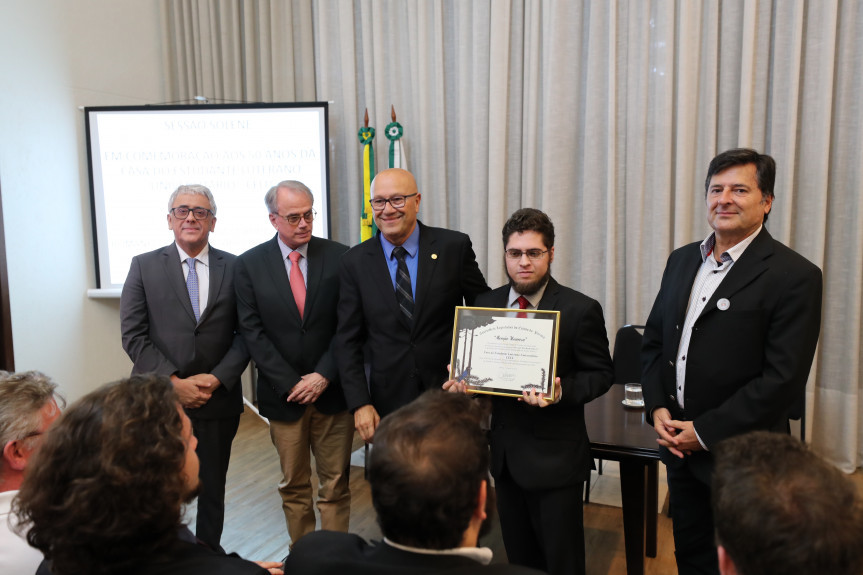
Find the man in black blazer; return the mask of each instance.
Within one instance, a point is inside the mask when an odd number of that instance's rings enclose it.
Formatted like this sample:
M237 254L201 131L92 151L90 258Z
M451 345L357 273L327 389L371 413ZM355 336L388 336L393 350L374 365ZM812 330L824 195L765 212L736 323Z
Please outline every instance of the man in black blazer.
M490 549L477 546L479 536L493 510L493 489L488 482L488 446L481 424L486 415L480 404L464 396L431 390L384 419L377 431L368 469L372 500L384 538L382 542L368 543L355 534L321 531L310 534L295 545L285 562L284 572L308 575L390 575L457 573L464 574L539 574L533 570L513 565L491 564L492 554Z
M168 227L173 231L175 242L169 246L134 257L122 292L120 308L123 347L133 362L132 374L153 373L169 376L187 413L191 419L198 442L201 486L196 522L196 536L215 549L219 549L224 519L224 492L231 447L243 408L240 377L249 361L246 348L238 333L233 270L235 256L209 246L207 238L216 225L216 206L210 189L199 185L185 185L177 188L169 199Z
M477 295L489 289L478 267L469 237L463 233L426 226L416 220L421 198L413 175L403 169L388 169L379 173L372 184L370 200L379 234L348 251L342 259L340 274L341 289L338 310L337 361L348 408L354 413L355 426L364 440L371 441L380 418L418 397L423 390L437 388L446 377L446 367L450 355L455 306L473 303Z
M773 238L764 227L774 199L775 160L750 149L734 149L719 154L710 163L705 184L708 221L714 231L702 242L688 245L674 251L668 259L661 286L645 328L642 354L645 409L659 436L660 455L667 467L677 562L679 573L718 573L710 499L710 480L713 464L711 450L720 440L758 429L788 432L789 411L803 396L820 329L822 284L820 269Z
M556 380L553 400L534 390L524 391L522 398L492 396L491 447L491 467L496 487L503 540L510 562L528 566L556 575L585 573L585 557L582 502L583 482L588 480L593 465L584 418L583 405L608 391L613 382L613 369L602 309L598 302L581 293L561 285L551 277L551 264L554 258L554 226L546 214L536 209L524 208L515 212L505 224L502 231L508 284L478 297L475 305L487 307L555 310L560 311ZM463 382L450 381L444 384L446 390L465 391Z
M319 484L317 504L323 529L347 531L350 511L349 469L354 420L346 408L331 347L337 324L336 311L339 290L338 263L347 246L312 236L314 196L307 186L297 181L284 181L268 190L265 199L271 224L278 231L275 237L239 256L236 266L236 286L240 329L258 371L257 394L260 413L270 420L270 434L280 458L283 478L279 485L287 526L292 542L315 529L316 522L312 494L310 453L314 453Z

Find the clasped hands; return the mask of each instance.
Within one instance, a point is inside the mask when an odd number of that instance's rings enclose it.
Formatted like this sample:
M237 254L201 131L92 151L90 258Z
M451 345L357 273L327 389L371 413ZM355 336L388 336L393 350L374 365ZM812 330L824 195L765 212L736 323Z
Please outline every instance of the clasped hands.
M212 394L221 384L220 380L216 376L206 373L189 376L186 378L180 378L175 374L170 376L171 381L183 407L191 409L201 407L211 398Z
M314 403L328 386L330 380L318 373L314 372L302 376L301 379L292 389L286 400L288 402L295 402L304 405Z
M667 408L656 408L653 412L654 428L659 436L656 440L658 444L668 449L671 453L680 458L690 455L694 452L703 450L695 432L693 421L682 421L672 419L670 412Z

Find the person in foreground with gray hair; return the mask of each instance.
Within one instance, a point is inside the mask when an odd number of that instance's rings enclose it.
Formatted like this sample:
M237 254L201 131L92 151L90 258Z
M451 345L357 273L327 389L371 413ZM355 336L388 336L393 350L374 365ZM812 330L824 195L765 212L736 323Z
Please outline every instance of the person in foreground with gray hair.
M30 574L34 573L42 559L42 554L36 549L30 547L22 535L16 532L14 519L10 515L12 502L19 490L30 459L41 446L42 436L60 414L60 407L64 399L56 393L57 385L45 375L37 371L30 371L10 374L0 370L0 448L2 452L0 459L0 572L5 575Z

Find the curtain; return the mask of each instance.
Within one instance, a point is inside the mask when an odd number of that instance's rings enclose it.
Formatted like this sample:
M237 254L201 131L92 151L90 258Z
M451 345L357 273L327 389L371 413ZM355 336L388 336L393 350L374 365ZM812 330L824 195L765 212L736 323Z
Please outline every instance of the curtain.
M184 100L201 94L213 100L276 101L330 100L331 203L334 240L357 244L361 201L359 129L365 109L378 132L376 164L385 167L387 142L382 135L393 105L403 126L409 169L416 175L422 196L420 216L425 223L469 232L490 285L504 283L500 226L514 210L528 205L548 212L557 226L555 278L601 301L611 337L621 324L644 322L657 291L666 256L676 247L707 236L704 180L709 159L724 149L745 145L773 155L777 162L776 198L768 226L771 234L823 268L825 285L822 334L807 390L810 438L817 451L848 472L863 463L863 364L863 222L860 187L863 167L863 4L836 0L634 0L573 2L559 0L163 0L165 65L171 99Z

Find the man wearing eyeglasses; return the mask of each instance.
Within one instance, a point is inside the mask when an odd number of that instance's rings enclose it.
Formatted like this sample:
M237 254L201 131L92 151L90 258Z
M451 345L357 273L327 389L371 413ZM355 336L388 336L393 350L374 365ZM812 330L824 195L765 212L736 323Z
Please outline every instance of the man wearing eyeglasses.
M216 223L216 206L211 191L203 185L181 185L169 197L167 223L174 236L173 244L133 258L122 293L120 308L123 347L133 362L132 374L153 373L169 376L192 423L198 442L196 451L200 460L201 493L197 501L196 536L214 549L219 549L224 520L224 492L231 447L243 408L240 377L248 362L248 352L237 330L237 312L234 285L234 255L211 247L207 240Z
M445 377L451 347L455 305L474 304L477 295L489 289L477 264L469 237L463 233L423 225L417 218L421 197L412 173L400 169L388 169L379 173L373 181L370 192L374 219L379 231L378 235L349 250L342 259L340 298L338 308L337 361L348 408L354 413L355 427L365 441L371 442L381 417L410 402L427 389L437 388Z
M553 398L533 390L525 390L520 398L492 397L491 468L494 477L503 539L509 561L556 575L582 574L586 571L582 505L583 482L589 479L593 463L584 418L584 404L604 394L613 384L613 369L602 310L598 301L560 284L550 274L554 256L554 226L546 214L534 208L523 208L514 212L502 229L508 284L477 297L477 306L531 310L556 310L560 312L557 375ZM443 385L445 390L465 392L464 383L450 380Z
M310 453L314 455L319 484L317 505L323 529L347 532L350 509L349 472L353 425L351 414L347 411L332 350L332 341L337 327L336 310L339 292L338 261L348 246L312 235L315 212L313 208L314 197L309 188L299 181L283 181L270 189L265 197L270 222L277 232L272 239L242 254L237 261L236 284L240 327L258 371L257 394L260 413L269 419L271 439L279 455L283 477L278 488L292 545L302 536L314 530L316 524L311 477Z

